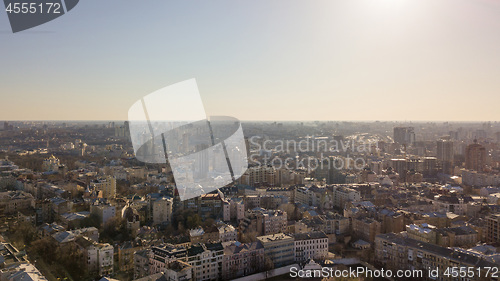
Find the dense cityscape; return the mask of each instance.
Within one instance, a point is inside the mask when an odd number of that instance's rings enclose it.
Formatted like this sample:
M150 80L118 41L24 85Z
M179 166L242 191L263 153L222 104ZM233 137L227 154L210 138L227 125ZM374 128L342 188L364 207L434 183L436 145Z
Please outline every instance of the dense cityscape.
M249 165L245 173L230 184L212 192L181 201L170 164L146 164L136 159L130 138L129 123L124 121L96 122L5 121L0 135L0 280L246 280L289 280L309 277L313 280L497 280L500 259L500 122L348 122L344 121L288 122L242 122L245 144ZM394 272L381 277L381 270Z

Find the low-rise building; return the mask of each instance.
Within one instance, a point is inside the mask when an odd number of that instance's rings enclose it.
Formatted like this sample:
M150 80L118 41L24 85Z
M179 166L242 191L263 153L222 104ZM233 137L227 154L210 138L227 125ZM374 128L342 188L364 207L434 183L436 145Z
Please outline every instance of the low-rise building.
M220 242L226 242L233 241L237 241L238 235L237 230L231 225L222 225L218 227L219 234L219 238Z
M192 244L200 243L215 242L220 242L220 236L219 229L214 225L212 225L205 228L199 227L195 229L190 230L189 235L190 233L190 240Z
M175 261L173 262L172 262L167 265L166 270L164 274L165 276L165 280L174 281L189 281L193 280L193 274L192 276L193 267L187 263L182 261Z
M30 280L37 281L47 281L48 279L43 276L40 272L33 264L26 262L19 263L13 264L4 268L0 269L0 280L4 281Z
M68 213L62 214L60 218L61 220L61 225L67 229L80 227L80 224L82 220L89 217L90 216L90 212L86 211L81 211L83 212Z
M98 242L99 238L99 233L97 228L93 227L89 227L87 228L83 228L65 231L62 231L52 234L52 236L57 243L61 245L64 244L75 241L79 236L84 236L88 238L93 241Z
M34 197L30 194L22 191L8 191L6 192L0 192L0 213L7 214L16 214L20 211L35 207L35 201Z

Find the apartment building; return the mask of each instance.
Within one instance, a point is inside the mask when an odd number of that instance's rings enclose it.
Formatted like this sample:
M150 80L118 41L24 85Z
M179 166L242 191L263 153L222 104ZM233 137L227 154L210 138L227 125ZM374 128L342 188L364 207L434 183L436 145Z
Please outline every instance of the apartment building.
M98 179L90 183L91 187L95 190L99 192L99 197L104 198L114 198L116 195L116 178L112 176L106 176L106 177Z
M187 262L187 249L179 245L167 244L157 246L153 246L148 252L149 266L149 274L153 274L163 272L165 272L167 264L173 261L178 260L182 261ZM141 257L136 255L135 260L135 267L142 265L143 260ZM142 270L138 267L137 271L142 273Z
M496 268L497 264L491 260L479 255L457 250L452 248L445 248L392 233L378 235L375 240L375 261L381 266L387 269L398 270L423 270L423 275L418 279L429 280L436 280L429 278L428 269L438 269L439 280L459 280L450 274L446 275L444 274L448 268L459 268L463 267L472 269L478 277L478 269L482 277L486 276L486 271L490 268ZM462 279L466 281L472 279ZM490 279L495 280L496 278Z
M316 231L315 232L303 233L298 233L294 235L294 240L295 261L299 263L303 263L311 259L325 259L328 254L328 238L324 232Z
M350 233L350 222L349 218L347 218L337 213L332 213L330 212L325 215L321 215L317 216L307 219L302 219L301 222L307 226L304 232L310 232L306 229L312 229L323 232L326 234L344 235ZM296 227L295 232L302 232L296 230L301 230Z
M192 280L221 280L222 272L223 247L221 243L197 243L186 248L185 245L180 245L164 244L160 246L154 246L148 251L149 267L149 274L154 274L168 271L171 263L175 261L180 261L189 264L192 269ZM135 272L138 276L143 272L142 268L144 260L140 255L135 255Z
M285 211L277 210L268 210L261 208L256 208L246 212L246 217L240 224L244 232L245 231L255 232L259 235L267 235L285 232L287 229L287 214Z
M352 225L353 235L358 238L364 240L368 242L373 243L375 239L375 236L381 233L382 226L380 222L372 218L366 217L361 217L352 219Z
M278 174L275 168L269 166L262 165L254 167L250 167L242 176L238 181L241 184L253 186L262 186L260 185L270 186L277 185L279 179Z
M223 218L224 214L224 203L227 202L224 198L224 195L220 192L216 193L212 193L204 194L198 197L187 199L182 202L184 209L189 209L194 211L199 214L203 218L221 215Z
M150 205L152 216L153 224L157 224L166 223L170 222L172 218L173 206L173 199L169 197L160 197L162 198L152 199L151 198Z
M22 191L8 191L6 192L0 192L0 213L7 214L14 214L20 211L35 207L35 201L34 197L30 194Z
M461 196L443 195L439 195L434 198L433 203L437 208L438 211L443 212L451 212L458 215L464 215L466 212L467 204L474 201L470 196L460 195Z
M239 221L245 218L245 206L244 202L242 198L233 198L228 201L224 201L223 206L223 220L227 222L228 221L234 220Z
M200 243L213 242L219 242L220 240L219 232L218 228L214 225L212 225L205 228L199 227L195 229L190 230L189 235L190 233L190 240L192 244Z
M426 224L418 225L412 224L407 226L406 231L409 238L444 247L459 247L472 246L479 242L480 238L476 230L469 226L465 226L444 228L437 228L434 226Z
M205 194L201 195L200 199L198 202L199 206L198 211L199 209L199 213L202 217L217 216L223 213L223 195L220 193L211 193L209 194Z
M421 225L411 224L406 226L406 232L409 238L428 243L432 244L436 244L436 230L435 232L436 227L432 225L426 224L425 223Z
M477 143L476 139L473 144L471 144L466 147L465 156L465 165L466 169L473 170L481 172L485 169L487 160L487 156L488 154L486 148L482 145Z
M273 263L275 267L279 267L291 264L294 262L295 256L294 250L295 248L294 238L283 233L261 236L257 237L257 240L261 242L264 248L265 255L270 258Z
M500 175L491 173L486 173L480 172L473 170L463 169L461 170L462 174L462 183L469 186L479 187L494 186L498 186L500 183Z
M209 243L203 244L199 244L193 245L187 249L187 263L192 266L193 270L193 280L220 280L222 277L222 270L224 251L223 247L221 243Z
M338 185L334 185L332 189L333 197L333 203L334 207L342 209L344 208L346 203L349 202L357 202L361 200L361 194L358 190L351 188L347 186Z
M121 270L126 271L133 270L134 266L134 254L136 251L140 251L143 247L139 245L137 245L130 241L127 241L122 245L118 247L118 260L119 266Z
M222 225L218 227L219 237L220 242L224 242L237 241L238 235L236 228L231 225Z
M321 195L314 191L318 191L316 187L312 186L310 187L298 187L294 189L294 202L310 206L318 206L320 202L321 196ZM323 187L324 192L322 193L326 193L326 191Z
M104 225L111 219L115 217L116 215L116 207L106 203L101 203L97 201L95 203L90 206L90 213L98 216L100 219L101 224Z
M261 242L242 243L236 241L223 243L224 249L222 276L226 280L230 280L262 271L265 263L264 256L264 247Z
M133 257L134 276L134 280L149 275L150 272L149 267L149 250L147 249L143 249L145 250L141 250L134 252Z
M164 275L168 281L188 281L193 280L192 271L193 271L193 267L187 263L182 261L176 261L169 263L166 267L166 271L165 271Z
M192 244L200 243L215 242L221 242L236 241L238 236L236 228L231 225L222 224L218 226L214 225L210 226L204 228L200 227L190 230L190 240Z
M15 263L7 266L2 267L0 270L0 280L12 281L23 280L47 281L49 280L32 264L28 262L23 262L19 263Z
M393 133L394 138L394 142L399 144L403 144L407 145L412 144L415 142L415 132L414 127L394 127L394 135Z
M500 214L492 214L494 215L487 216L486 219L486 236L487 242L494 243L500 242Z
M99 276L108 275L113 273L113 257L114 251L113 246L107 243L98 243L84 236L79 236L75 241L77 248L81 255L83 264L84 264L87 271L91 274L98 274Z

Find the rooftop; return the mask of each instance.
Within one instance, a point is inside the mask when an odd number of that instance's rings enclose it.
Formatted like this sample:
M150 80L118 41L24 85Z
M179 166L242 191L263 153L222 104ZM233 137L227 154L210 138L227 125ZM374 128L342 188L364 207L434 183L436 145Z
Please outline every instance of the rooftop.
M294 235L295 241L307 240L314 239L323 239L328 238L326 234L324 232L320 231L314 231L316 232L302 233L298 233Z
M266 243L276 241L285 240L289 239L292 240L293 238L283 233L277 233L279 234L275 234L262 236L257 237L257 239L263 243Z
M383 239L389 242L394 244L401 245L413 248L417 248L422 250L439 256L444 257L462 264L463 265L467 264L472 265L476 267L493 267L498 266L494 263L480 258L480 257L467 253L460 252L453 250L455 249L441 247L433 244L423 242L409 238L393 233L383 234L377 235L377 238Z

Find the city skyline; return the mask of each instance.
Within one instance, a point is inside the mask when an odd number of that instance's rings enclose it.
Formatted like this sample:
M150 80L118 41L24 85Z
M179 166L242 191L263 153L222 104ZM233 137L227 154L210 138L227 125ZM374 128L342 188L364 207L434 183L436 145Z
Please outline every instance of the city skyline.
M374 268L388 272L398 270L425 280L434 280L433 276L454 274L452 266L465 266L477 275L488 276L490 268L497 268L500 263L499 245L500 211L500 123L417 123L407 124L387 122L245 122L245 141L236 143L223 137L226 157L215 157L217 153L197 154L211 147L202 142L203 129L192 124L165 136L164 147L170 157L160 164L146 163L134 147L134 130L127 130L128 125L122 122L5 122L0 134L0 212L4 227L0 233L4 268L0 272L4 276L27 274L43 281L69 277L75 280L135 280L234 280L241 277L263 280L273 275L278 280L292 280L311 265L339 272L344 266L331 266L348 259L356 269ZM207 177L218 175L212 182L217 183L223 181L221 165L236 167L239 161L233 156L244 152L249 163L242 165L245 171L226 185L209 193ZM184 200L180 182L194 180L201 195ZM403 256L396 261L388 258L387 254ZM427 269L431 262L437 263L432 272ZM220 132L213 123L213 132ZM421 259L414 258L422 252Z

